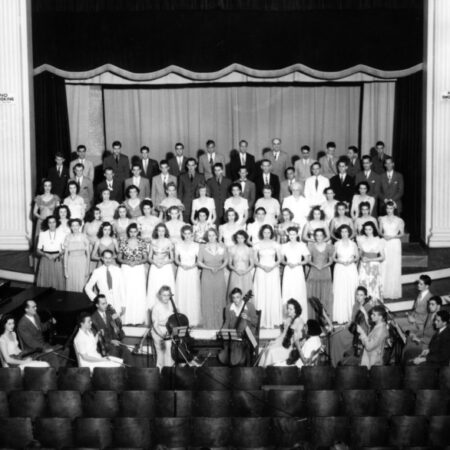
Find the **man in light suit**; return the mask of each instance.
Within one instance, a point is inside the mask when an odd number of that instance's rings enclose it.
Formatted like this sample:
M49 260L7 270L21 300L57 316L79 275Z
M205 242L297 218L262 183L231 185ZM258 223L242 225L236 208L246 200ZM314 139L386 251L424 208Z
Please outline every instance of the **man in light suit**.
M168 163L169 165L169 170L170 174L176 177L179 177L179 175L186 172L186 163L188 158L184 154L184 145L179 142L175 144L175 156L169 159Z
M255 180L256 194L256 199L262 198L263 194L263 189L265 185L270 185L272 188L272 197L278 200L280 191L280 184L279 177L272 172L272 165L271 161L267 159L263 159L261 162L261 172L257 175Z
M333 176L337 174L337 170L336 166L337 162L337 157L335 156L336 148L336 144L333 142L328 142L326 145L326 155L322 156L319 160L322 170L322 175L329 179Z
M199 160L198 169L199 173L204 175L205 181L213 177L213 167L215 163L222 163L223 167L225 167L225 157L221 154L216 152L216 146L214 140L208 140L206 143L206 153L200 156Z
M150 150L148 146L144 146L140 148L141 157L137 160L132 162L134 165L137 161L139 163L141 170L141 175L149 180L149 184L151 185L153 177L159 173L159 166L157 161L153 159L149 158L149 154Z
M350 206L354 194L355 188L354 183L354 179L347 174L348 169L347 158L344 157L340 159L337 165L338 171L339 173L330 179L330 186L334 191L336 200L343 202Z
M148 178L141 176L141 172L142 173L140 164L136 162L132 166L132 174L133 176L125 180L124 185L124 191L126 192L127 188L132 185L138 187L139 191L139 198L142 202L145 198L150 198L151 192L150 186L150 182Z
M78 158L70 162L69 168L69 172L71 175L76 164L82 164L84 169L83 170L83 175L93 181L94 179L94 166L92 162L86 159L86 145L78 145L77 152Z
M125 291L123 277L120 268L113 264L113 253L109 250L103 250L101 257L103 265L95 269L92 273L84 289L88 297L89 297L92 302L98 294L104 295L108 303L121 315L123 315L125 311L124 298L125 300Z
M300 150L301 155L300 159L296 161L294 165L295 171L295 179L304 185L307 178L311 176L311 166L315 161L310 154L310 147L306 145L303 145Z
M281 144L282 142L280 138L274 138L272 141L272 151L267 153L265 156L272 164L272 172L277 176L280 181L285 179L285 172L288 167L291 166L290 159L289 155L281 149Z
M377 213L377 204L379 196L380 190L380 177L377 173L372 170L372 158L368 155L364 155L362 158L362 164L363 170L357 173L355 180L355 187L357 188L358 184L364 181L369 184L369 190L368 194L375 198L375 202L374 213Z
M238 179L234 180L241 185L242 192L241 194L243 198L247 199L249 206L249 218L251 218L253 214L253 209L256 199L256 190L255 183L248 179L248 171L246 166L241 166L238 173L239 175Z
M375 148L372 148L370 154L372 157L373 166L373 170L380 175L384 173L386 160L388 158L391 156L385 153L384 154L385 146L383 141L378 141L375 146Z
M294 167L288 167L285 172L285 180L281 181L280 186L280 195L279 200L281 205L282 204L284 199L292 194L291 189L292 185L296 182L298 182L295 177L295 171Z
M311 167L311 171L312 175L306 179L304 189L304 195L306 199L311 207L323 204L326 200L325 196L324 191L330 184L329 179L324 176L320 174L321 170L321 163L315 162Z
M62 201L66 194L67 184L70 178L70 173L68 168L64 164L65 159L62 153L56 153L55 157L55 161L56 165L49 168L47 175L47 179L52 182L52 190L53 194L57 195Z
M188 158L186 165L187 172L180 175L178 185L178 197L182 202L185 207L183 214L184 221L190 224L190 219L192 207L192 202L195 197L200 185L205 184L205 176L196 172L197 166L197 161L193 158Z
M230 196L230 192L231 180L224 176L224 169L222 163L216 163L214 166L214 177L213 177L206 181L211 197L213 198L215 203L216 217L216 226L219 226L223 222L224 208L224 204L226 199Z
M112 154L107 156L103 161L103 169L106 169L108 167L112 167L114 171L116 180L120 183L124 183L122 182L129 177L130 171L130 165L128 156L122 153L121 152L122 145L120 141L114 141L112 144Z
M404 192L404 182L402 174L394 170L394 162L392 157L387 157L385 162L386 172L381 175L380 180L380 209L380 213L384 213L384 205L389 201L393 201L397 206L398 215L400 215L402 211L402 199Z
M92 180L88 178L83 175L83 164L76 164L74 167L74 175L71 179L78 184L79 188L79 193L78 195L82 197L86 205L86 211L91 207L93 201L94 195L93 189Z
M255 158L252 154L248 153L248 142L245 140L241 140L239 143L239 151L233 151L230 160L230 176L231 180L236 180L239 176L239 171L242 166L246 167L247 171L247 178L253 181L256 175L256 167Z
M167 196L166 192L166 188L169 183L173 183L177 187L177 180L176 176L169 174L169 163L165 160L160 160L160 174L154 177L152 181L152 187L151 191L153 206L156 208L158 208L160 204Z
M423 326L425 322L428 312L428 301L434 296L430 291L430 287L432 283L431 278L427 275L421 275L417 281L417 288L419 293L414 303L413 308L411 313L407 313L407 319L408 323L407 326L403 326L404 329L408 329L412 331L417 327ZM399 322L400 326L403 324Z
M96 192L96 198L98 202L102 201L101 193L107 188L110 192L110 200L118 201L120 204L123 200L123 186L114 179L114 171L111 167L107 167L104 171L104 180L97 185Z
M359 151L357 147L355 146L349 146L348 149L347 153L348 163L348 175L354 178L355 178L356 174L361 171L361 161L358 155L359 155Z

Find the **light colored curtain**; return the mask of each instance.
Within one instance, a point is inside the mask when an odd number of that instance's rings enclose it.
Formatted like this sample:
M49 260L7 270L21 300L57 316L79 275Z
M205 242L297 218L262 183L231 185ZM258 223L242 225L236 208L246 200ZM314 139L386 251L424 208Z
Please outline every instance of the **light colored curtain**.
M102 160L102 156L105 148L103 108L103 94L101 86L93 85L78 85L66 84L66 89L71 147L72 152L75 152L78 145L83 144L87 146L87 158L97 165L101 164Z
M360 86L322 86L316 87L292 86L260 87L254 86L234 87L191 87L124 89L104 88L104 96L106 144L109 149L113 141L122 141L124 154L132 155L139 154L140 147L146 145L150 147L152 157L159 160L172 151L176 142L184 142L187 155L196 156L198 149L204 149L207 138L215 140L218 151L228 156L230 149L236 148L240 139L246 139L249 143L249 150L259 159L262 155L262 149L269 146L273 137L281 137L283 149L292 155L298 155L300 145L309 145L315 153L324 149L326 142L332 140L337 143L337 154L344 154L349 145L357 145L358 141L360 110Z
M393 127L394 117L395 95L395 82L375 82L373 83L365 83L363 86L363 102L361 132L361 148L362 154L369 154L370 150L378 140L385 142L386 153L392 154Z

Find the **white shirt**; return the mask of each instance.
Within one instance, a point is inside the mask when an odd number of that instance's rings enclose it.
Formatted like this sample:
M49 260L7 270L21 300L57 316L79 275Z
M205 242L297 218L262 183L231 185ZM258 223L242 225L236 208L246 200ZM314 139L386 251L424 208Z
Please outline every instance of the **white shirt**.
M240 157L241 165L245 165L246 161L246 153L240 153Z
M295 198L292 194L284 199L282 206L282 209L288 208L292 212L294 216L293 221L299 225L300 229L300 234L307 221L307 217L310 211L310 207L308 202L306 198L302 196Z
M177 161L180 171L182 168L183 156L177 156Z
M39 328L37 324L36 319L34 316L31 316L27 314L25 314L25 316L38 330Z
M43 251L48 252L61 252L64 243L65 237L65 233L61 229L57 228L53 233L49 230L40 232L38 242L37 248Z
M133 177L133 185L135 186L139 186L141 177L140 176L138 177Z
M270 184L270 174L265 174L264 172L263 177L264 184Z
M143 171L146 172L148 165L148 159L142 159L142 161Z
M308 202L310 206L320 205L326 201L325 193L323 193L325 188L329 187L329 179L321 175L308 177L305 181L304 191L304 195ZM318 181L318 185L316 189L316 179Z
M116 266L112 265L109 266L109 270L113 281L111 291L108 286L107 279L106 265L102 265L101 267L95 269L92 273L84 289L91 301L93 301L97 294L105 295L107 302L113 306L119 312L123 305L124 305L125 293L123 278L121 269ZM95 286L97 290L93 290Z

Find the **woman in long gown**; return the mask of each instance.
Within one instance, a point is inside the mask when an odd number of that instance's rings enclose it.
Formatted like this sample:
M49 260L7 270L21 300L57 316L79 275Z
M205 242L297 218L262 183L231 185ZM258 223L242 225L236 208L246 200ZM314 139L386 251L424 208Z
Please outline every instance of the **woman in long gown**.
M2 323L0 327L0 347L1 359L6 365L6 367L18 367L22 370L26 367L49 367L48 363L44 361L35 361L30 357L23 358L19 356L22 352L19 345L16 333L14 330L15 326L14 318L7 316L2 319Z
M324 189L325 198L326 196L326 201L320 205L320 209L321 208L325 215L325 219L329 226L331 221L335 216L336 212L336 207L339 202L335 198L335 193L332 187L328 187Z
M331 237L336 242L339 238L337 231L342 225L348 226L351 230L350 240L354 237L355 233L354 228L353 221L347 214L347 205L343 202L339 202L336 206L336 212L335 216L330 223L330 227L329 228Z
M109 199L111 194L110 191L107 187L106 189L103 189L101 193L102 201L101 203L97 204L97 206L101 212L101 218L103 222L108 222L112 223L114 219L115 213L119 205L117 201Z
M175 206L171 206L167 212L168 218L167 223L166 221L166 226L169 232L170 239L174 245L181 241L182 237L181 233L183 228L186 224L182 219L182 212L179 207Z
M178 310L182 313L188 315L190 326L198 326L201 322L200 283L200 276L197 263L199 252L199 244L193 241L193 231L191 226L185 224L181 230L181 240L176 243L175 248L175 262L178 267L176 276L175 295L175 300Z
M357 235L361 235L363 226L367 222L372 222L375 226L378 232L378 226L377 221L374 217L370 215L370 204L367 202L363 202L359 204L359 213L358 217L354 220L354 225Z
M307 278L307 287L308 297L315 297L319 299L325 308L328 314L332 319L333 309L333 286L331 272L331 266L333 263L333 258L334 248L332 244L325 242L325 231L317 228L314 232L314 242L307 245L310 253L310 260L309 265L310 267ZM310 310L310 319L313 315Z
M147 252L146 245L142 240L138 238L138 225L133 223L128 226L126 233L127 237L120 242L118 260L121 264L121 268L124 282L124 290L125 296L123 304L125 308L125 313L122 320L124 324L131 324L135 325L139 324L146 323L148 319L146 299L146 289L145 270L144 265L147 260Z
M280 221L276 228L277 241L281 244L288 242L288 234L287 230L291 227L295 227L299 228L299 225L294 222L293 223L294 215L289 208L284 208L281 212Z
M56 209L60 203L60 198L56 195L52 193L52 182L49 180L44 180L42 184L43 192L41 195L37 195L34 202L33 215L36 219L36 229L35 237L37 238L41 230L41 226L44 220L48 217L55 214Z
M234 209L230 208L225 211L225 219L226 223L219 226L219 241L224 243L227 248L228 249L234 245L233 238L234 234L239 230L243 229L242 223L239 219L239 215Z
M354 220L358 217L359 209L359 204L363 202L368 202L370 206L370 212L373 213L375 205L375 198L369 194L370 190L369 182L363 181L357 184L356 190L358 193L353 196L351 206L351 216Z
M248 200L242 197L242 188L240 183L233 183L230 188L231 196L225 200L224 205L225 217L228 210L233 209L237 214L239 218L238 220L240 225L245 226L248 217L248 213L249 207Z
M101 225L102 225L101 216L101 212L99 208L95 207L89 210L86 214L85 218L85 222L83 227L83 231L86 235L88 239L90 246L90 256L98 239L97 235ZM90 259L90 274L97 266L97 260Z
M118 208L116 212L116 218L113 225L114 232L119 242L124 239L127 239L127 230L129 225L134 222L130 218L126 206L122 204Z
M238 230L233 237L235 245L229 249L229 263L230 275L228 285L227 297L229 298L232 291L236 287L240 289L244 295L253 288L252 272L254 267L253 256L253 251L248 245L248 234L243 230Z
M404 234L404 229L405 225L403 220L395 215L395 204L390 201L385 204L386 210L386 216L379 217L379 221L381 234L385 241L385 261L382 266L384 297L391 299L401 298L402 294L401 273L402 253L401 238Z
M255 210L254 217L254 221L247 224L247 231L251 245L253 245L259 242L259 234L260 230L263 225L268 223L266 219L266 212L264 208L260 207Z
M177 196L177 189L176 184L172 182L167 184L166 191L167 196L163 199L158 207L159 211L159 217L160 221L164 221L167 215L168 210L172 207L176 206L182 211L184 211L184 206L180 199Z
M335 244L333 259L335 263L333 282L333 320L340 324L348 322L351 318L355 290L359 284L356 264L358 260L358 250L356 245L350 238L351 228L346 225L342 225L337 231L337 235L341 238Z
M228 261L228 254L225 246L218 242L218 234L216 230L212 228L207 231L207 242L200 246L198 262L199 267L202 268L201 283L201 297L202 323L205 328L214 329L219 329L223 321L223 308L227 305L226 296L226 287L224 271Z
M302 240L305 242L314 242L314 231L319 228L325 230L325 241L328 241L330 239L330 235L327 221L325 219L325 214L323 210L318 206L314 206L311 210L306 224L303 229L302 236Z
M282 304L281 293L280 272L279 267L281 260L280 245L273 240L274 236L273 227L267 224L262 227L260 231L260 242L254 246L254 257L256 269L254 277L255 307L262 312L261 327L266 328L273 328L282 324Z
M375 226L372 222L368 222L363 225L362 235L357 238L357 241L360 253L359 278L359 284L366 287L369 296L380 301L384 298L383 280L382 275L381 265L385 258L384 249L384 240L379 237Z
M301 340L303 336L304 322L301 317L302 313L301 305L295 299L289 299L286 304L286 313L287 317L284 321L281 334L269 344L263 352L258 364L260 366L265 367L285 362L293 349L295 341Z
M266 219L269 224L274 227L276 226L280 212L280 204L278 200L272 197L273 193L273 188L269 185L265 185L262 190L263 196L256 201L255 205L255 209L262 207L266 210Z
M70 232L69 222L70 218L70 210L67 205L61 205L57 208L56 212L56 216L59 224L58 229L62 231L66 237Z
M69 208L71 215L70 214L71 219L78 219L83 220L85 215L86 205L82 197L78 195L80 188L76 181L68 181L68 188L69 196L65 198L63 203Z
M38 267L36 285L39 287L51 287L57 290L65 290L65 281L62 256L64 252L63 247L65 239L65 235L63 231L57 228L57 220L55 216L51 215L46 218L42 224L42 230L39 235L37 246L37 253L40 257L40 261Z
M141 207L141 201L138 196L140 192L139 188L133 185L127 187L125 193L126 199L124 203L128 213L128 215L131 219L136 220L142 214Z
M98 238L96 242L92 251L91 258L92 260L97 262L98 268L101 264L101 258L104 251L107 250L111 251L113 258L113 263L116 264L116 260L119 250L118 242L113 235L113 229L111 223L107 222L103 222L98 232L97 236Z
M194 240L196 242L202 244L206 242L206 237L207 231L211 228L216 228L215 224L209 220L209 210L206 208L202 208L197 211L197 216L196 221L193 226Z
M149 247L152 238L153 232L157 224L161 223L160 222L159 218L152 214L153 204L151 200L146 199L141 202L141 208L142 216L137 217L136 221L140 233L140 237L147 245Z
M216 218L216 212L214 199L208 196L208 189L206 185L202 184L198 188L198 198L193 199L192 203L191 214L191 221L194 225L197 220L198 211L203 208L206 208L209 212L209 218L211 222L215 222Z
M76 218L69 221L69 225L71 230L70 234L66 236L64 244L64 272L66 280L66 290L74 292L82 292L89 276L90 260L90 256L89 252L90 248L89 242L85 234L81 232L81 227L82 223L80 219Z
M284 305L289 299L294 299L299 302L306 316L308 316L308 308L307 293L304 270L304 266L309 263L310 253L305 243L298 241L298 227L291 227L287 229L289 241L281 246L281 254L282 258L281 262L284 266L282 285L282 300Z
M175 282L173 266L173 245L169 238L169 233L165 224L159 223L154 229L150 246L149 256L148 260L150 264L150 268L147 286L147 305L150 310L157 300L157 295L159 290L162 286L166 286L170 287L171 291L175 292Z

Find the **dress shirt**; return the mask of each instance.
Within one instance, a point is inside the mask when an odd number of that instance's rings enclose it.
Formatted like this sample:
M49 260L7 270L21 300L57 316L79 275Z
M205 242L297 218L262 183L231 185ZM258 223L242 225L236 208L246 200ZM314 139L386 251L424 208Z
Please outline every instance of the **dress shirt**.
M133 185L139 187L140 183L141 177L133 177L132 180Z

